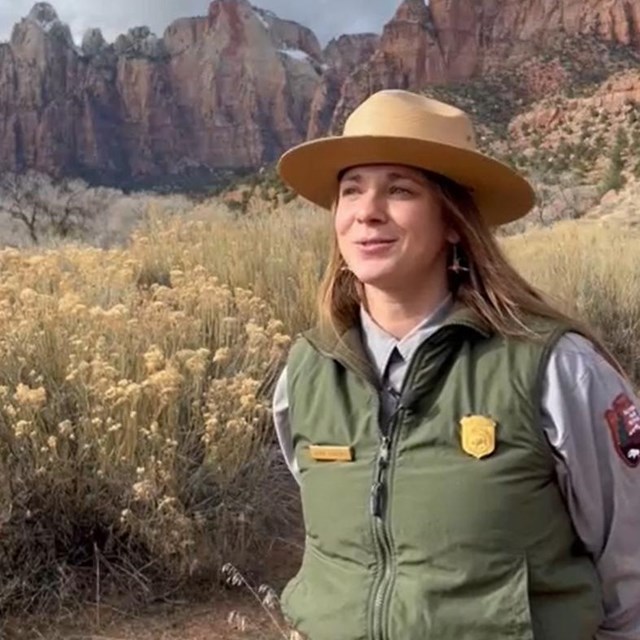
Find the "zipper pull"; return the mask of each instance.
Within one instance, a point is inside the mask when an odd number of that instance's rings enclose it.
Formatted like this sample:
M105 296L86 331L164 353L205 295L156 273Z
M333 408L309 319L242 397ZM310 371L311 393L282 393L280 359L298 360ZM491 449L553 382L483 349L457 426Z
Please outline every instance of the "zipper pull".
M371 512L373 516L381 518L383 509L383 496L385 487L384 478L384 473L389 464L391 440L390 436L382 436L382 438L378 454L376 476L376 478L371 490Z
M372 515L380 519L382 518L382 508L383 496L384 484L381 482L375 482L372 487L371 494L371 501L370 506Z
M381 443L379 454L379 465L384 469L389 465L390 452L391 438L388 436L383 436Z

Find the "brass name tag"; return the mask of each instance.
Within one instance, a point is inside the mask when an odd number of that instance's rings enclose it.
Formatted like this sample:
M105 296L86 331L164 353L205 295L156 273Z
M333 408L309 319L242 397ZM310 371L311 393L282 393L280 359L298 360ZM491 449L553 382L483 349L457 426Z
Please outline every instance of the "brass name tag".
M353 460L353 451L351 447L345 446L326 446L310 445L309 450L310 456L317 461L339 461L348 462Z

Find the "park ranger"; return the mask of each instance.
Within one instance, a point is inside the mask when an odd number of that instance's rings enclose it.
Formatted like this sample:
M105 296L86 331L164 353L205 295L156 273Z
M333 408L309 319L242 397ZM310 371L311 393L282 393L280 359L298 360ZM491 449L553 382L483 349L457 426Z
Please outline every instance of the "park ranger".
M309 640L640 640L640 421L638 402L623 370L587 326L555 309L513 269L501 252L490 229L523 216L534 206L533 189L523 176L477 150L471 118L457 108L410 92L393 90L374 93L349 116L342 135L306 142L285 153L278 164L281 177L301 196L333 212L334 243L320 291L318 325L296 338L274 392L274 418L283 454L300 486L306 532L303 565L282 593L283 612L294 627Z

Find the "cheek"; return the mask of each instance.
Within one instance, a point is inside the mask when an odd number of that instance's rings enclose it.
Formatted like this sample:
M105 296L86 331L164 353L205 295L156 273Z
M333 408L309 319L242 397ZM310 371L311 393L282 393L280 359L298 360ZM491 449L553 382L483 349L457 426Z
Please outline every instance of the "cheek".
M343 235L347 233L351 225L351 217L349 213L344 206L339 205L336 209L334 220L334 226L337 236Z
M344 212L338 208L334 214L333 225L339 253L342 255L343 259L348 260L347 250L348 251L347 243L345 239L345 235L348 230L348 226L345 220Z
M334 228L338 244L338 247L342 255L346 257L344 252L348 252L349 246L347 241L352 225L352 216L343 208L337 208L334 220Z
M439 252L446 245L446 228L443 220L440 214L436 212L425 216L423 210L421 215L413 216L410 222L407 226L407 238L417 252L428 255L432 255Z

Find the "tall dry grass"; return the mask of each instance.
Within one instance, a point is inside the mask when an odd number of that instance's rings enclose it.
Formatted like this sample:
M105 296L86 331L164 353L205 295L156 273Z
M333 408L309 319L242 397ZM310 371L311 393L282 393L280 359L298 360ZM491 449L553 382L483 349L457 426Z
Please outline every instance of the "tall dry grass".
M304 209L233 220L217 211L201 211L192 219L160 220L135 235L127 249L107 251L69 247L41 253L0 252L0 532L0 610L55 606L79 594L98 593L109 585L149 597L201 580L211 582L225 562L248 572L268 553L272 538L286 535L299 523L297 496L275 448L269 413L270 386L294 334L313 322L315 291L326 259L330 225L326 216ZM503 241L521 270L541 287L569 301L596 328L640 382L640 262L636 258L640 234L574 223Z
M597 222L574 221L560 223L553 227L534 231L507 239L504 243L508 255L523 275L556 301L559 306L590 324L616 356L634 381L636 388L640 388L640 230L624 226L602 225Z

